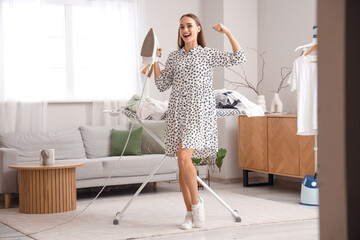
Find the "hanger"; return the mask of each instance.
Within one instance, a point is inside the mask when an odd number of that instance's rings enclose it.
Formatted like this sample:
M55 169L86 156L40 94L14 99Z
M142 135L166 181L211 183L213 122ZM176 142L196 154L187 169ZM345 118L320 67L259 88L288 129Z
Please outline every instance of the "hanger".
M304 55L306 56L316 50L317 50L317 44L316 44L314 45L313 45L311 49L306 53Z
M308 52L304 53L304 56L306 56L313 52L313 51L317 50L317 44L313 45L312 47ZM316 63L318 61L314 61L308 60L312 63Z
M312 36L314 37L312 42L308 44L300 46L295 49L295 52L299 50L299 49L303 49L309 47L315 47L313 46L317 45L317 40L316 35Z
M303 49L303 53L304 52L306 48L311 47L311 49L305 53L304 54L303 56L307 56L308 55L316 50L317 50L317 35L315 34L313 34L313 39L311 43L297 47L295 50L295 52L299 50L299 49ZM316 30L317 28L317 26L313 26L313 30ZM318 61L311 61L309 62L315 63Z
M312 52L312 51L316 50L317 46L317 36L316 31L314 35L313 33L313 39L311 43L297 47L295 50L295 52L299 50L299 49L303 49L304 51L304 48L311 47L313 48L316 44L316 48L312 50L311 49L308 53ZM317 28L317 26L313 26L313 27L314 32Z

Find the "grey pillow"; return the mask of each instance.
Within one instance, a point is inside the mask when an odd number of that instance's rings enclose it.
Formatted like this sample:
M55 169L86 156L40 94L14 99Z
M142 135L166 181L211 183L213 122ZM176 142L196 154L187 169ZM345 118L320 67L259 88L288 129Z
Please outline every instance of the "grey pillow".
M123 128L125 126L80 126L79 129L84 143L85 151L86 149L86 154L88 158L93 158L106 157L111 155L111 136L113 128L121 130L128 130Z
M143 120L142 122L145 127L144 129L143 127L142 138L142 154L164 154L165 152L164 148L157 142L155 140L147 131L146 129L148 129L157 136L158 136L161 141L164 142L165 136L165 121L147 120ZM137 127L141 126L140 124L136 123L135 124L133 129L137 128Z
M0 147L11 148L18 150L19 153L18 158L19 162L31 161L35 161L39 160L39 154L41 149L55 149L55 159L77 159L86 158L85 151L82 139L79 130L75 129L73 130L68 130L49 133L8 133L0 134Z

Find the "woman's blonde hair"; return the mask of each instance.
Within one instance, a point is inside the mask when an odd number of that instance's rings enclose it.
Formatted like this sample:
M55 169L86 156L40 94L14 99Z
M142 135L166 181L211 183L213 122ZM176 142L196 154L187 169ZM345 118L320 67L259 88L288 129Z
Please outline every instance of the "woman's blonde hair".
M199 32L197 37L197 41L200 46L204 47L206 46L205 41L204 35L203 33L203 29L200 22L199 18L195 15L190 13L189 14L185 14L182 16L181 16L180 20L185 17L189 17L193 19L198 27L199 25L200 27L200 32ZM180 35L180 29L179 27L178 34L178 48L180 49L184 47L185 46L185 42L183 40Z

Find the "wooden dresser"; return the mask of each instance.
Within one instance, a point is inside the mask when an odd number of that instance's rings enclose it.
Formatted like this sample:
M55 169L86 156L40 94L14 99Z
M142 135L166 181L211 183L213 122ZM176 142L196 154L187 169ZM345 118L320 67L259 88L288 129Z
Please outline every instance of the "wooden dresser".
M293 114L286 115L267 115L263 117L255 117L239 116L238 121L238 138L239 160L239 168L244 170L244 186L266 185L273 184L273 174L301 178L308 174L314 174L314 136L301 136L297 135L297 115ZM269 182L257 184L248 184L248 173L253 171L267 173L269 174Z

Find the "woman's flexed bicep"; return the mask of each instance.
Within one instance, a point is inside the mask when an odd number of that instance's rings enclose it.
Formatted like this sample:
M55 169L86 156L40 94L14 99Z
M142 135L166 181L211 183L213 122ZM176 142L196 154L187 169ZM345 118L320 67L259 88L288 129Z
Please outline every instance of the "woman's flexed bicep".
M165 67L161 72L160 76L156 78L155 79L155 84L160 92L166 91L168 89L172 86L174 77L174 58L173 53L170 53L170 54L166 62Z

